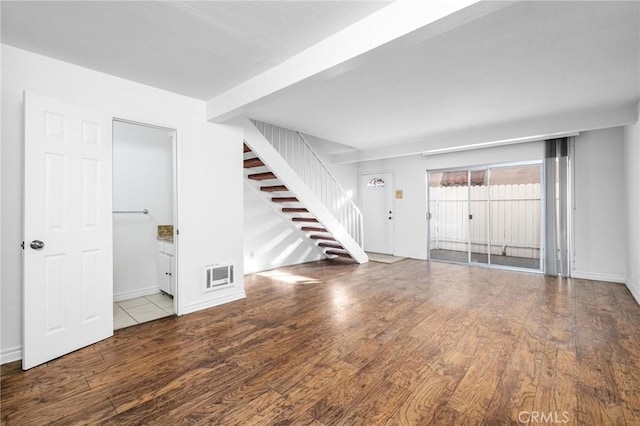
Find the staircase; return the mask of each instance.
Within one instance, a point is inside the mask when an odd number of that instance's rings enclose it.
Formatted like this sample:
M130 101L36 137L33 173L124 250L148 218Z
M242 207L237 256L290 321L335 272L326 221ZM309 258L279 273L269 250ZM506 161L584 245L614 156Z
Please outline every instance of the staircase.
M368 258L362 247L362 215L358 209L301 135L297 132L246 119L243 124L245 133L244 156L245 175L249 182L280 214L284 219L292 222L304 236L310 240L325 257L351 259L358 263L366 263Z

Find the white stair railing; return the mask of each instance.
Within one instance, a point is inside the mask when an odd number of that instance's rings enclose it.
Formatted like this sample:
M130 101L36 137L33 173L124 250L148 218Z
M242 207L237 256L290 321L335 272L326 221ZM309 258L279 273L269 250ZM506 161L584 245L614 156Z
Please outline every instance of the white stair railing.
M250 120L254 125L285 160L318 198L340 223L351 237L361 248L363 245L363 221L361 212L324 164L302 135L298 132L254 120Z

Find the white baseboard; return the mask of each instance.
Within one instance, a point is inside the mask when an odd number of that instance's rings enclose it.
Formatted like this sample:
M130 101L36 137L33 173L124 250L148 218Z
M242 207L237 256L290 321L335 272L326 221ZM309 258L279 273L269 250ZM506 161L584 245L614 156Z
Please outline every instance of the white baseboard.
M113 298L115 303L116 302L144 296L156 294L160 292L160 286L153 286L155 287L150 287L129 291L122 292L118 293L114 293Z
M623 275L611 274L605 274L577 271L573 270L575 271L571 271L571 277L574 278L591 280L598 281L611 282L615 283L626 284L627 277Z
M403 258L419 260L425 261L429 260L426 254L422 255L414 253L405 254L401 252L395 252L394 251L393 256L398 257L403 257Z
M231 293L226 293L223 295L200 302L195 303L186 305L180 309L179 315L183 315L188 314L195 312L224 304L245 298L246 296L244 289Z
M11 362L17 361L22 359L22 348L23 347L20 346L4 350L0 353L0 364L5 364Z
M249 259L245 259L244 263L245 267L244 274L246 275L254 273L261 272L278 268L312 262L324 259L325 257L319 254L315 254L315 255L296 258L294 259L286 259L283 261L276 263L269 262L261 264L259 263L252 263L255 262Z
M627 280L626 285L629 290L636 301L640 306L640 290L631 280Z

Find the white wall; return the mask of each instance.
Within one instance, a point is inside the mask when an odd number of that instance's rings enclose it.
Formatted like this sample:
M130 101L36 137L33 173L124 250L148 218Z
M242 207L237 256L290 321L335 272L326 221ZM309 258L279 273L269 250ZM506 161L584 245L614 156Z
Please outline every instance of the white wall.
M618 282L625 282L627 273L627 215L624 162L624 139L623 128L619 127L582 133L575 138L574 167L574 212L573 231L574 239L572 268L571 275L578 278L582 278Z
M157 225L173 225L173 154L172 131L122 122L113 122L113 211L140 211L147 208L148 214L135 214L125 213L113 215L113 248L114 300L121 300L156 293L160 290L157 279L158 246L157 239Z
M245 273L252 273L276 268L284 266L302 263L318 260L323 258L312 242L303 236L292 221L283 220L283 216L274 210L274 204L267 201L247 182L245 182L244 189L244 251Z
M184 314L244 297L243 260L243 130L239 127L212 124L198 119L193 125L185 126L178 136L183 142L178 153L181 166L178 178L178 226L180 233L178 240L178 278L180 282L180 294L179 301ZM235 286L231 288L204 294L202 290L204 264L231 263L235 266Z
M626 179L627 217L627 222L628 244L627 255L628 268L626 285L640 305L640 115L638 122L634 125L626 126L624 130L624 151ZM640 113L640 102L637 107Z
M543 142L531 142L521 144L429 156L415 155L384 160L359 163L359 172L364 173L384 171L394 171L395 190L403 190L403 199L395 199L394 230L394 255L419 259L426 259L428 251L426 209L427 202L426 189L426 171L446 168L508 162L539 160L544 157Z
M2 334L0 345L3 363L20 357L22 312L21 285L22 239L23 91L27 90L82 106L100 110L120 118L177 129L178 145L178 212L177 222L180 232L177 243L178 251L179 313L187 313L244 297L243 276L237 272L235 287L210 293L201 292L203 264L225 261L234 262L237 271L243 271L242 236L243 218L242 183L242 130L235 126L206 123L204 102L153 88L3 45L2 50L2 197Z

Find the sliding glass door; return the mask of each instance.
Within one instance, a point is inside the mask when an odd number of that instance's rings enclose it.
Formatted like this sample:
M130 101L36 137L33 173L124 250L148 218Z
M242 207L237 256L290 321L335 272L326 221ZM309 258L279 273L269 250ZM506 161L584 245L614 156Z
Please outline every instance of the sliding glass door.
M469 192L468 188L469 176L468 170L454 170L443 172L428 173L429 207L429 242L429 259L463 263L469 262L469 244L467 219L469 214Z
M541 221L542 211L541 164L500 167L490 168L490 198L491 246L491 262L495 265L540 270L541 266L540 258L541 246Z
M522 268L532 270L541 270L541 232L542 214L541 163L494 165L463 169L428 172L429 259L434 260L487 265L509 268Z

